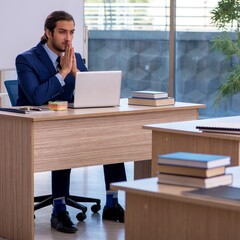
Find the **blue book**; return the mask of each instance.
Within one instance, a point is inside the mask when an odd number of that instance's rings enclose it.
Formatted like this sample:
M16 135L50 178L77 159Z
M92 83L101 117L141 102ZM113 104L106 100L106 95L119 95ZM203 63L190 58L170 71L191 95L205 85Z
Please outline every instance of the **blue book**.
M191 167L206 168L204 169L212 168L229 165L231 161L231 157L230 156L211 154L192 153L188 152L174 152L176 153L163 154L158 156L158 164L163 164L181 166Z

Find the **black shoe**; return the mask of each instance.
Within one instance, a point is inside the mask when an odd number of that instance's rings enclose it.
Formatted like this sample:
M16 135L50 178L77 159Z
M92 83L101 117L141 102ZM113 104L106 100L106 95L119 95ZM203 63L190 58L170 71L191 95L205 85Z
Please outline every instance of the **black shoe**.
M103 210L102 218L105 220L109 220L118 221L122 223L124 223L124 215L125 211L124 210L119 203L115 203L113 207L107 207L105 206Z
M77 228L71 220L68 212L66 211L59 213L55 215L56 214L52 214L51 221L51 226L57 230L58 231L66 233L74 233L78 230Z

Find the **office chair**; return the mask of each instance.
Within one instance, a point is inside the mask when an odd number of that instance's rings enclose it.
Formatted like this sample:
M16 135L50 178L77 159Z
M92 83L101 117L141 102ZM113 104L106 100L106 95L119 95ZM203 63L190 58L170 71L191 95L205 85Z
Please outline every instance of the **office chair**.
M76 215L76 217L79 221L83 221L86 217L86 215L87 207L78 202L82 202L97 203L93 205L92 204L91 209L93 213L97 213L101 208L101 204L100 206L101 201L100 199L90 198L71 195L69 195L65 200L67 205L78 209L82 211ZM18 80L8 80L4 81L4 84L8 93L10 101L12 106L16 106L17 105L18 93ZM42 196L38 196L34 197L34 211L47 206L51 205L53 202L52 195L46 195Z

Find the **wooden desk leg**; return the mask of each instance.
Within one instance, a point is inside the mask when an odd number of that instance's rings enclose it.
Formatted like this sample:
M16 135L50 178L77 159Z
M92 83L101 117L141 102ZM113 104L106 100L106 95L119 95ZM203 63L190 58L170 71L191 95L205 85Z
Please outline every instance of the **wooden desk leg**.
M151 167L152 161L150 160L145 160L141 161L138 161L134 162L134 179L140 179L147 178L151 177Z
M33 165L33 145L32 122L23 120L0 117L0 177L1 182L0 187L0 237L4 237L13 240L30 240L34 239L34 209L33 202L34 188Z

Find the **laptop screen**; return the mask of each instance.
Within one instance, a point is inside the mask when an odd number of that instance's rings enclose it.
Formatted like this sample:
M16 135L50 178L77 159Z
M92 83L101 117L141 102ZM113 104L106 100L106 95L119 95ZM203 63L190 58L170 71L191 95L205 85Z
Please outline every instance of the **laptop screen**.
M72 106L70 105L69 107L77 108L98 107L105 107L118 106L120 103L121 86L122 72L120 71L89 71L87 72L77 72L76 76L75 85L74 98L74 102Z

